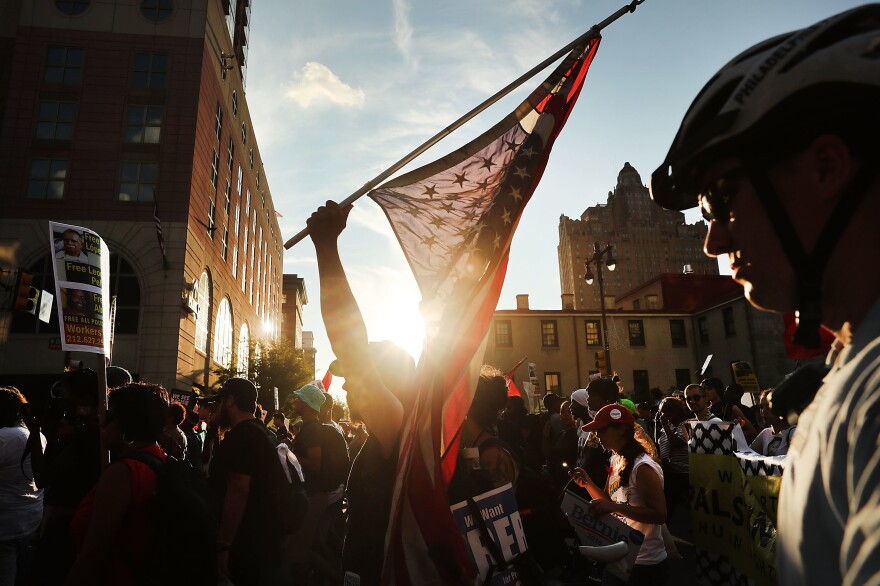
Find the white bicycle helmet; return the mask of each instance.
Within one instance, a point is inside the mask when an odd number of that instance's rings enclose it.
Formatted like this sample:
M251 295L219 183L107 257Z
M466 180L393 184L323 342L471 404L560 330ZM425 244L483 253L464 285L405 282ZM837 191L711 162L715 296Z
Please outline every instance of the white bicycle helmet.
M880 117L880 4L869 4L831 17L806 28L766 40L743 52L726 65L705 85L688 110L663 164L651 176L651 196L655 202L667 209L682 210L697 206L696 179L702 163L726 154L738 155L754 146L759 147L769 139L773 130L793 127L813 116L836 112L861 117Z

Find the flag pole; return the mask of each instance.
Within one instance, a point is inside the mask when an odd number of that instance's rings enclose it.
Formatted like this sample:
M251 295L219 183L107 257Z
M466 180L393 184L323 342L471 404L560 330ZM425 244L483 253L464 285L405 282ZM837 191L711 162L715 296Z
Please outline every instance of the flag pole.
M447 127L435 135L346 198L339 206L346 207L370 191L376 188L386 179L447 136L543 70L576 47L599 36L602 30L617 20L625 14L634 12L645 0L633 0L599 23L590 28L587 32L571 42L487 99ZM307 226L284 244L285 249L289 249L306 237L309 233Z

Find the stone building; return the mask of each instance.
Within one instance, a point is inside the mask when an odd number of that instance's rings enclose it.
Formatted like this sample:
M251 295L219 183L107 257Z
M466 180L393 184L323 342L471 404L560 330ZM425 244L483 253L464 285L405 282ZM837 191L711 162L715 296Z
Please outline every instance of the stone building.
M651 201L648 188L644 186L638 173L628 162L619 173L616 188L608 194L607 204L587 208L578 220L560 216L558 254L561 289L562 294L573 294L573 308L579 310L600 308L599 286L586 284L584 262L592 255L595 243L613 246L613 256L617 262L616 271L603 270L606 300L609 308L613 298L661 273L680 273L685 271L697 274L718 275L717 262L703 255L702 246L707 230L705 223L687 224L681 212L664 210Z
M102 236L111 251L111 294L118 299L112 361L140 377L179 390L205 389L216 383L215 369L246 367L249 347L277 336L281 316L282 238L245 96L250 8L249 0L26 0L0 3L0 46L6 58L0 68L0 265L7 280L21 270L33 274L35 288L53 290L47 220L85 226ZM95 366L94 356L60 353L57 311L48 325L4 305L0 315L0 379L31 386L56 376L71 359ZM165 259L157 241L157 217L166 247Z

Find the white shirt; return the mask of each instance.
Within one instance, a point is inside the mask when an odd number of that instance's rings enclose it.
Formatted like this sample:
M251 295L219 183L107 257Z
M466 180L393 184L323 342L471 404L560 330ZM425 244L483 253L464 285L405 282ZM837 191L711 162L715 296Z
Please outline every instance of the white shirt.
M787 454L790 442L796 429L795 425L778 433L774 433L772 428L769 427L762 430L751 444L751 449L760 454L767 456L779 456Z
M636 487L636 480L639 469L647 465L655 471L663 484L663 473L661 467L648 454L642 454L636 458L630 476L630 486L621 486L619 474L616 472L620 456L615 454L612 458L612 472L608 479L608 492L613 502L628 504L635 506L645 506L644 499ZM627 525L643 533L645 538L634 563L642 565L652 565L662 562L667 556L661 532L661 525L638 522L628 518L617 516Z
M34 534L38 529L42 518L43 504L43 490L37 488L33 479L30 456L28 455L22 464L22 458L30 432L23 426L0 428L0 540L14 539ZM45 448L46 440L41 434L42 447Z

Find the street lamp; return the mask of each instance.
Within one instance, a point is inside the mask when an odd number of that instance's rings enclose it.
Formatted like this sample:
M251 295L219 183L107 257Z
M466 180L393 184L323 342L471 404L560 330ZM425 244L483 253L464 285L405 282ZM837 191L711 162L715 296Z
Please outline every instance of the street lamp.
M598 280L600 296L600 303L602 319L602 344L604 349L605 367L607 372L612 372L610 354L607 331L607 319L604 290L603 267L603 259L605 265L610 271L614 271L616 267L616 263L612 251L613 245L609 245L604 248L597 242L593 244L594 250L594 254L585 261L585 279L588 285L592 285L594 277L591 266L595 267Z

